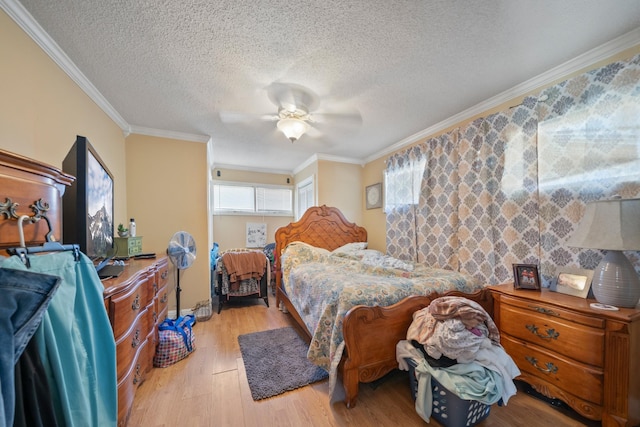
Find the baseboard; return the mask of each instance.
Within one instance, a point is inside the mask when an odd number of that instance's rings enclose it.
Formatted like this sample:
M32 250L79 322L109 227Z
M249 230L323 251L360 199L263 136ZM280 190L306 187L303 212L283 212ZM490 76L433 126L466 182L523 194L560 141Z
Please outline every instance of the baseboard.
M202 301L192 308L184 309L180 310L180 316L191 315L195 315L197 316L203 313L197 313L198 309L205 307L210 310L212 301L211 299ZM173 319L177 318L176 314L176 310L169 310L167 316L169 318Z

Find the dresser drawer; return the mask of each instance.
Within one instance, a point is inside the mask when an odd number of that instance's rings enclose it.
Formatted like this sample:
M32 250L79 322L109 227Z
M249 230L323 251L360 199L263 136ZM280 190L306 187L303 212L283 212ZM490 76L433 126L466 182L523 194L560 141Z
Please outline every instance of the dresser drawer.
M169 267L167 259L162 259L157 264L157 268L155 274L156 291L157 291L167 285L169 276Z
M149 316L148 310L144 310L135 320L128 331L120 337L116 343L117 365L117 378L120 379L129 371L132 363L137 358L137 354L145 342L150 329Z
M114 335L117 339L129 329L136 318L153 300L153 295L151 290L148 285L149 276L143 276L127 291L112 297L110 303L110 311L113 324Z
M501 332L535 344L584 363L598 367L604 367L605 330L567 320L560 315L546 314L505 304L500 307L501 327Z
M579 364L572 360L563 357L545 349L506 335L501 338L501 343L506 351L513 359L521 371L542 379L580 398L598 405L603 405L603 387L604 375L603 370Z
M157 297L155 301L155 311L157 315L166 310L168 306L169 294L169 287L165 285L165 286L161 288L158 292ZM159 321L162 321L163 319L158 317Z
M129 417L130 411L132 407L136 389L144 379L144 366L141 365L139 358L146 353L147 344L145 340L141 346L135 357L133 362L129 370L125 375L118 383L118 426L125 426Z

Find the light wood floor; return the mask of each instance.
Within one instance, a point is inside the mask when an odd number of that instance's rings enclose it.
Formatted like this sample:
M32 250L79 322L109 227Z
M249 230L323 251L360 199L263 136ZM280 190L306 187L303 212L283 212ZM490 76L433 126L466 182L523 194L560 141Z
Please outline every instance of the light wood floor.
M416 414L410 392L406 372L394 371L374 384L361 384L357 405L352 409L347 409L343 402L328 403L328 381L318 383L265 400L253 401L251 396L237 339L242 334L295 325L291 317L275 308L275 300L270 296L270 309L260 299L226 305L220 314L214 313L210 320L197 323L194 328L197 350L186 359L168 368L154 368L138 390L128 425L137 427L174 426L371 426L414 426L439 425L434 421L428 425ZM519 391L505 407L493 406L490 415L480 426L502 427L521 426L580 426L584 424L564 415L548 404Z

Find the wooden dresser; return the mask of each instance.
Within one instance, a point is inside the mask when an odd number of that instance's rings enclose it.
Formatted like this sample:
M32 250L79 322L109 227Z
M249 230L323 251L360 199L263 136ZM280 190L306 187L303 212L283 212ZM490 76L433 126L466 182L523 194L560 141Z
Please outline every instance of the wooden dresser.
M116 343L118 390L118 425L124 427L127 423L137 388L144 380L148 372L153 366L153 358L158 340L157 324L167 317L168 307L168 295L173 290L168 281L169 268L167 257L148 260L128 260L124 271L119 277L103 281L105 287L104 296L105 307L109 315Z
M512 283L490 287L494 300L494 319L501 333L501 342L507 352L515 361L522 373L519 378L530 384L539 392L546 396L564 401L577 412L590 419L601 420L603 426L636 426L640 421L640 310L622 309L618 311L604 311L591 308L589 304L593 301L550 291L514 290Z

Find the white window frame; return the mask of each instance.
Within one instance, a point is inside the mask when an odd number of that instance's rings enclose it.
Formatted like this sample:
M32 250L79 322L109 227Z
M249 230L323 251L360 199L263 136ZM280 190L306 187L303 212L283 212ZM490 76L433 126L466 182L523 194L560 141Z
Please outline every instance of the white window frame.
M312 175L296 184L296 199L295 219L297 222L308 208L316 205L316 199L315 182L314 175ZM308 201L308 194L302 194L307 191L311 191L311 204L302 206L303 199Z
M246 182L213 180L211 188L212 198L211 202L213 215L235 215L258 216L285 216L290 217L294 215L293 207L294 199L293 187L290 185L277 185L253 183ZM215 188L219 185L231 187L235 186L240 187L253 187L254 206L252 210L218 209L216 209L215 192L216 194ZM285 211L267 210L261 210L258 208L257 197L257 189L277 189L288 190L291 194L291 202L292 204L289 209Z

